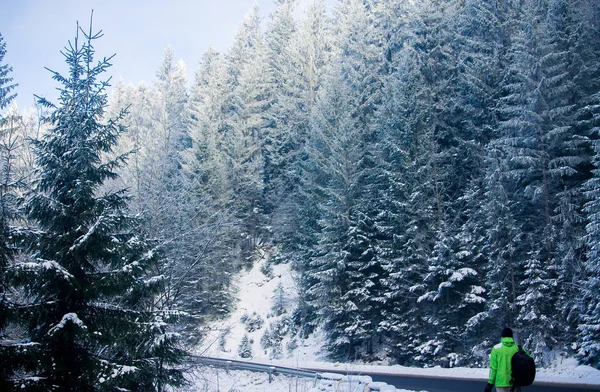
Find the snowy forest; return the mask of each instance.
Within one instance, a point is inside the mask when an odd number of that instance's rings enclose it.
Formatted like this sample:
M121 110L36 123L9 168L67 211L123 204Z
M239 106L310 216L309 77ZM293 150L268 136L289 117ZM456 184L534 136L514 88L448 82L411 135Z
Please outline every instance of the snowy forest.
M62 90L57 103L41 98L35 108L22 113L11 102L17 87L3 58L8 46L0 37L0 269L0 389L25 386L23 390L114 388L160 391L184 383L179 364L187 348L199 343L205 323L226 316L235 305L230 285L234 276L266 253L272 263L289 263L296 272L299 293L288 332L303 340L320 327L326 332L328 357L341 361L384 361L410 366L484 366L502 328L509 325L541 367L559 356L576 356L581 363L600 368L600 4L595 0L342 0L331 10L320 0L301 7L293 0L276 0L276 10L264 18L257 6L246 15L228 52L206 51L191 81L184 63L167 47L151 84L109 83L111 64L127 53L98 60L92 44L102 36L83 23L64 51L69 74L50 73ZM69 371L79 363L80 373Z

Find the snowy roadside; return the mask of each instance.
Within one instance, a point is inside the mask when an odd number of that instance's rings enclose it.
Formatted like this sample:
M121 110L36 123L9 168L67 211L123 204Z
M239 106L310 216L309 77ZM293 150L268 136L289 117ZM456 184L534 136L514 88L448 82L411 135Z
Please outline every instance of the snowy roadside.
M273 304L278 300L291 305L296 298L297 294L292 271L287 264L274 265L268 277L263 273L266 257L254 265L252 269L239 275L235 283L238 291L237 296L239 300L235 309L227 320L215 322L211 325L202 345L196 348L195 354L225 359L245 360L257 363L307 369L318 369L323 372L330 372L342 374L353 373L384 374L389 375L417 375L428 377L467 379L486 381L489 370L478 368L412 368L400 366L374 365L347 363L342 364L327 362L320 352L324 342L324 334L318 330L305 341L292 341L285 335L280 343L280 349L275 356L272 347L266 348L261 344L264 334L280 321L282 316L278 316L273 313ZM588 366L579 366L573 358L567 358L547 369L538 369L536 382L564 384L600 385L600 371ZM295 391L282 386L290 381L284 377L278 390L272 385L265 389L255 390L284 391ZM246 336L248 358L240 358L240 344ZM239 391L254 391L248 387L249 383ZM250 379L259 382L260 377L253 375ZM279 299L275 294L280 287ZM253 324L242 320L252 320Z
M283 392L314 392L314 381L310 379L287 377L279 375L271 376L271 382L269 382L269 375L265 373L246 371L241 370L229 371L212 367L198 367L194 373L188 373L187 378L193 383L189 387L179 390L182 392Z
M193 384L178 391L185 392L343 392L363 392L366 384L358 382L349 382L340 374L324 374L326 379L322 380L274 375L270 376L265 373L237 370L227 371L212 367L200 367L193 373L188 373L188 378ZM403 389L396 389L391 386L383 387L383 383L376 383L371 386L378 385L381 392L417 392Z
M383 366L327 363L326 362L304 362L301 367L320 369L328 380L319 380L278 375L270 376L266 373L237 370L227 370L207 366L196 368L194 373L187 374L193 384L181 391L186 392L340 392L363 392L365 384L355 384L343 383L341 379L346 372L393 375L420 375L426 377L468 379L481 381L483 386L487 378L487 369L457 368L452 369L432 368L425 369L417 368L409 368L398 366ZM576 384L587 386L594 385L600 386L600 371L584 366L574 366L574 360L567 360L562 366L551 369L540 369L536 378L537 382ZM276 361L279 366L298 367L289 360ZM416 392L403 389L396 389L389 386L381 391ZM273 361L266 361L254 360L253 362L276 364Z
M482 368L465 368L461 367L451 368L422 368L406 367L395 365L388 366L384 365L371 365L347 363L334 363L318 361L297 361L290 359L284 359L275 361L253 360L253 362L268 364L275 364L295 368L334 372L345 374L350 373L355 374L359 373L404 376L419 376L452 379L459 379L480 380L484 383L487 379L489 370ZM548 383L582 385L586 386L595 385L600 386L600 371L589 366L577 365L575 359L569 358L551 368L537 369L536 382Z

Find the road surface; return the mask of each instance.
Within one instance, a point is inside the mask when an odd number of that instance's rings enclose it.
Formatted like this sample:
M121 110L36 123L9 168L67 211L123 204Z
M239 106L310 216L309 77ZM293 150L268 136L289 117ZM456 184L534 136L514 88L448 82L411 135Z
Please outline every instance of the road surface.
M448 379L434 378L419 376L402 376L360 373L371 376L373 380L387 383L394 386L399 389L405 389L417 391L438 392L483 392L486 385L486 381L462 379ZM600 385L594 386L580 386L544 384L540 383L521 389L524 392L583 392L600 391Z

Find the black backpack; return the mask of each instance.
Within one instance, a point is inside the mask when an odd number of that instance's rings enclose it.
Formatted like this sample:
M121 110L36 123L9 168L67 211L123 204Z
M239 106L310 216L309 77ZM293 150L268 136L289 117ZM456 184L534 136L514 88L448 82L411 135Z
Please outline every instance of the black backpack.
M526 353L519 344L518 350L512 357L511 361L512 379L512 384L515 386L529 386L534 382L536 371L535 363L532 357Z

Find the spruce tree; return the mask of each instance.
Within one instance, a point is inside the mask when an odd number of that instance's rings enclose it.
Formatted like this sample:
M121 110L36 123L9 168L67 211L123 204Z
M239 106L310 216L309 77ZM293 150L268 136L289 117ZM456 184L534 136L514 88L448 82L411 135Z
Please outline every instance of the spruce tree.
M16 86L9 75L12 69L9 65L2 62L6 51L6 46L0 33L0 173L0 390L9 390L12 385L10 379L15 368L15 359L19 358L23 348L13 337L6 327L14 321L16 306L12 293L11 285L7 278L7 268L14 258L15 251L13 241L14 230L11 226L17 214L17 193L14 176L14 165L16 142L14 135L12 121L3 116L2 112L16 96L13 92Z
M417 303L417 299L423 292L422 279L426 272L428 253L428 228L432 222L426 198L420 196L420 186L426 182L429 138L424 132L423 125L428 113L419 89L424 82L418 70L417 58L409 47L414 38L410 23L415 11L407 2L380 2L375 10L378 16L379 34L385 44L384 51L387 74L384 80L383 99L376 112L371 126L378 133L377 162L379 171L377 192L372 198L380 204L381 211L376 217L376 225L380 228L382 237L378 245L383 259L381 263L386 272L381 281L384 299L379 308L382 315L378 330L384 336L394 362L407 365L415 362L415 349L427 340L421 306Z
M242 234L241 249L247 262L252 262L255 249L265 240L267 225L265 216L264 167L263 147L265 140L265 132L266 122L263 114L268 106L268 90L266 68L262 65L266 63L264 39L262 32L258 6L256 5L245 18L237 33L232 47L227 57L228 63L228 80L231 90L227 103L228 109L227 125L223 133L223 147L226 164L228 168L227 178L232 190L231 210L242 223Z
M585 242L588 246L587 259L584 265L586 275L581 290L584 305L582 321L578 327L578 357L581 362L600 369L600 302L598 296L600 288L600 244L598 240L600 236L600 109L600 94L598 94L588 107L591 112L587 120L593 128L595 135L594 148L595 152L594 163L596 168L593 172L594 176L586 182L586 195L588 199L585 208L588 217L587 221Z
M50 132L34 143L38 168L32 190L28 193L24 206L29 219L37 226L26 235L29 259L12 264L10 273L23 290L20 316L25 328L23 340L28 342L37 353L35 365L25 369L29 377L18 387L35 390L91 391L119 389L161 391L168 385L182 385L182 374L171 366L178 362L182 353L176 346L177 335L171 332L167 323L172 316L156 308L154 301L163 288L162 276L152 276L151 272L161 260L161 255L136 233L138 222L126 212L128 198L122 190L101 192L101 185L116 178L115 171L124 160L124 155L108 161L105 157L113 148L122 129L117 118L103 120L108 82L98 79L110 65L111 56L94 63L94 41L102 36L101 32L93 33L90 22L90 31L86 33L79 26L74 40L63 51L70 71L66 77L54 71L52 77L61 84L58 106L40 98L42 104L53 109L48 119Z
M579 55L584 65L574 81L578 87L578 91L580 106L576 118L576 126L580 131L587 131L592 142L593 152L592 156L594 167L591 178L585 184L585 194L587 201L585 205L586 227L586 232L583 240L587 247L586 258L584 265L585 275L581 287L581 294L579 298L582 316L578 326L577 342L578 350L577 356L581 363L600 368L600 302L598 294L600 287L600 135L600 79L600 69L592 64L597 64L600 53L600 45L594 37L598 35L600 27L589 22L598 18L600 14L600 5L593 1L586 1L580 6L581 19L585 25L591 28L579 30L580 37L577 41L576 51Z
M229 311L231 302L229 287L230 279L236 269L222 267L226 265L233 265L238 247L234 239L239 237L239 224L227 207L233 198L232 190L229 184L225 156L223 149L223 133L227 126L227 116L226 103L230 95L229 87L226 82L225 62L220 54L210 48L203 56L192 87L189 105L189 132L192 143L192 147L182 152L183 161L182 174L184 178L185 188L189 193L187 205L180 210L186 213L184 235L177 245L180 249L185 249L184 258L179 258L180 267L175 275L180 281L173 298L181 308L198 318L204 318L224 315ZM189 327L196 328L200 327L197 318Z
M575 65L567 51L571 44L572 16L567 2L558 0L550 2L526 1L514 7L510 23L516 27L510 35L510 45L507 52L507 67L498 108L502 144L508 169L508 186L514 190L511 196L514 215L520 226L521 241L515 254L521 265L520 288L517 294L519 309L518 323L526 344L530 344L532 352L542 361L550 361L554 349L566 334L574 334L563 323L572 314L573 304L569 297L574 298L571 283L576 278L583 254L577 239L584 231L581 216L581 185L588 175L589 156L585 134L577 135L573 126ZM562 308L563 316L548 317L554 307ZM544 28L533 28L538 24Z
M306 139L310 121L314 111L316 98L331 52L331 39L328 28L329 20L323 0L312 0L307 6L303 18L299 20L287 46L285 68L278 71L280 76L291 72L290 81L284 84L278 83L275 93L278 99L271 109L276 123L275 134L271 136L270 147L273 152L271 162L278 162L277 177L269 181L270 199L276 203L272 212L273 240L281 257L292 262L294 267L300 269L313 253L318 230L316 220L318 214L314 208L314 197L310 190L310 175L305 175L307 166L303 164L306 158ZM294 315L295 321L299 326L301 336L311 329L313 310L302 294ZM267 36L271 39L281 35L268 32ZM308 275L302 275L302 279L306 279Z
M17 83L12 83L13 79L9 75L13 68L7 64L3 64L3 60L6 53L6 44L1 34L0 35L0 111L7 107L10 102L16 97L16 93L12 91L17 87ZM0 115L0 119L2 118Z
M9 229L10 220L14 214L15 205L10 201L13 197L9 191L11 171L11 159L9 149L10 145L5 145L2 152L3 161L1 167L2 186L0 192L0 279L2 279L5 269L11 256L11 252L8 246L8 241L10 236ZM6 52L6 45L3 41L2 35L0 33L0 130L2 139L5 139L5 120L1 111L5 109L16 96L13 91L17 85L12 82L13 78L9 76L12 69L8 64L3 64L3 59ZM4 295L1 295L0 304L0 311L4 308ZM0 331L4 324L0 316ZM4 294L4 289L0 285L0 293ZM4 314L3 310L0 313Z
M317 243L313 257L302 267L312 285L308 292L312 302L318 310L328 335L328 348L332 356L340 358L356 358L371 353L373 338L378 324L376 303L379 298L379 287L380 271L376 247L373 240L377 232L372 220L366 215L365 178L363 129L352 118L353 106L351 102L354 96L352 88L344 83L340 67L335 67L327 75L315 107L315 114L307 143L308 160L302 163L310 174L314 205L318 219Z

